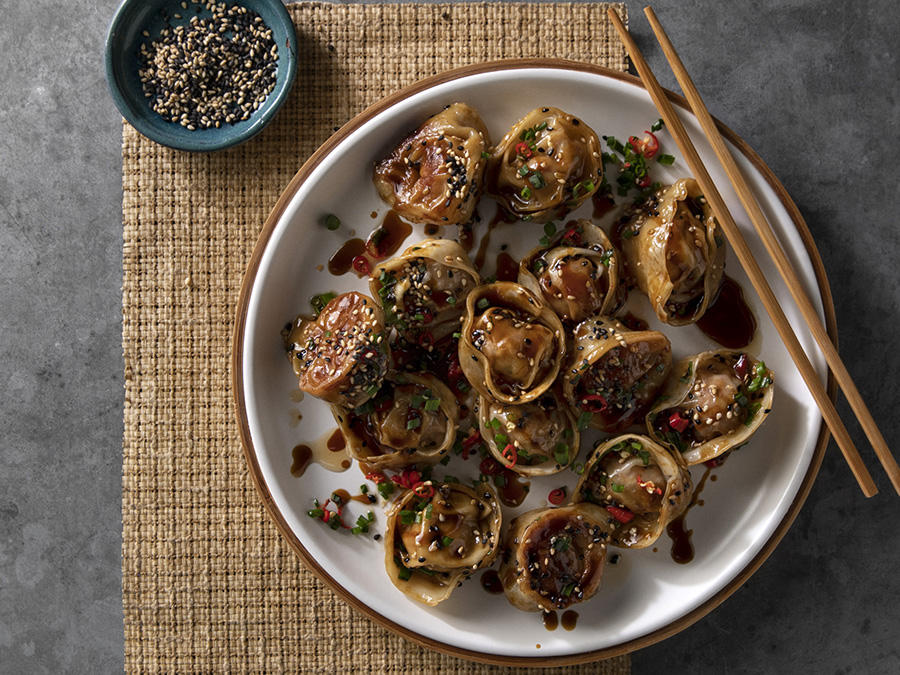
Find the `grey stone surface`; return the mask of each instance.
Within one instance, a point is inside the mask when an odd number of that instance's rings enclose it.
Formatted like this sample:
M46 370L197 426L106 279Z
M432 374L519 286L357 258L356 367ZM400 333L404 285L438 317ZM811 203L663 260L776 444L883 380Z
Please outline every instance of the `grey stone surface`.
M122 671L123 635L120 589L120 487L123 386L120 335L121 233L120 118L107 94L101 61L104 35L116 0L4 2L0 31L0 373L4 385L0 419L0 674ZM898 304L896 213L900 108L897 98L900 10L894 0L818 1L661 0L654 4L713 113L743 137L775 171L802 211L817 242L834 291L843 356L888 440L897 439L900 423L895 409L900 371L896 315ZM887 674L900 672L900 593L898 519L900 504L883 475L873 470L882 494L865 501L832 443L806 505L775 553L740 590L713 612L679 634L634 654L634 673L705 673ZM628 2L633 32L665 86L675 87L637 2ZM851 425L851 433L867 460L874 458L862 434Z

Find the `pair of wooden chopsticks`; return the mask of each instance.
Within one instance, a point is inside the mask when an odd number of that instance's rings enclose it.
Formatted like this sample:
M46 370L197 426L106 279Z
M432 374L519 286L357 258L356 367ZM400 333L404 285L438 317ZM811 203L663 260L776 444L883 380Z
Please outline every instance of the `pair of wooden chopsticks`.
M755 289L779 333L865 496L870 498L878 492L873 480L778 302L668 98L616 12L610 9L609 16L669 131L675 140ZM900 495L900 469L836 350L764 215L678 55L652 9L647 6L644 11L671 67L691 107L758 233L804 318L896 491Z

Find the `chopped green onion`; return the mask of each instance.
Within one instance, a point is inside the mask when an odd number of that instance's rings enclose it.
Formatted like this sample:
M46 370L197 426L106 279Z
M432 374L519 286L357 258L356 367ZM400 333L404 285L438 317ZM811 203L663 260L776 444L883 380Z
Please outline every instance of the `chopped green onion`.
M539 173L533 173L528 177L529 181L535 189L540 189L546 186L546 184L541 174Z

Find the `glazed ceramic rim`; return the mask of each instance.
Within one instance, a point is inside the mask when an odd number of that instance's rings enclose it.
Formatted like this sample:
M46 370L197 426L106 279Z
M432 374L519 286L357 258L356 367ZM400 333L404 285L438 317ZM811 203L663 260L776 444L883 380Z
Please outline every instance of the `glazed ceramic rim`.
M482 653L423 636L384 617L334 580L306 549L289 526L265 483L251 435L244 392L244 338L252 292L267 245L291 200L312 172L346 138L361 126L405 99L440 85L465 77L507 70L530 69L561 69L609 78L643 89L641 81L634 76L595 65L556 59L510 59L462 67L424 79L388 96L353 118L320 147L297 172L277 202L263 228L248 264L237 305L232 350L232 381L236 415L243 448L251 477L272 521L307 567L349 605L385 628L419 645L458 657L490 664L536 667L586 663L627 653L652 645L683 630L709 613L748 580L774 550L795 519L807 497L820 467L830 435L826 425L822 423L810 462L793 501L771 535L750 562L716 593L677 619L640 637L607 647L565 655L527 656ZM836 344L836 320L833 300L823 264L809 229L794 202L769 167L740 137L717 120L717 125L723 135L754 167L773 191L796 228L809 258L822 301L826 330ZM667 95L674 104L690 111L687 101L668 90ZM836 383L828 372L827 391L830 399L835 401Z
M146 5L147 0L124 0L117 9L107 33L104 58L106 80L111 97L122 116L143 136L163 146L178 150L197 152L213 152L234 147L251 139L263 131L274 118L290 94L296 76L297 62L297 37L293 22L284 4L279 0L256 0L255 4L264 5L270 9L277 20L279 28L285 31L288 37L287 44L279 44L279 59L276 74L276 86L263 103L250 117L245 128L238 132L233 131L236 127L229 124L219 128L190 132L200 134L192 139L176 133L164 133L154 126L147 123L138 110L149 116L156 115L142 97L136 101L134 96L128 95L129 87L123 83L132 75L125 72L127 61L124 51L129 45L128 41L118 37L126 29L130 14L137 5ZM174 4L174 0L163 0L156 3L160 8ZM246 5L239 0L229 0L229 4Z

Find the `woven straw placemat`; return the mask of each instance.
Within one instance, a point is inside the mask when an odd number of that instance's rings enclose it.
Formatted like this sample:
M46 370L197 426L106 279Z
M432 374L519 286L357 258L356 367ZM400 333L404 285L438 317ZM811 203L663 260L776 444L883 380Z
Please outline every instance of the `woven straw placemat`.
M269 520L249 476L236 429L229 372L232 328L243 272L270 209L303 161L343 123L387 94L424 77L454 67L506 57L559 57L625 69L625 55L606 19L607 4L450 4L344 5L305 3L288 6L298 30L299 66L295 90L273 124L256 139L229 151L208 155L180 153L149 142L125 123L123 137L124 244L123 331L126 388L123 481L123 591L126 671L149 672L455 673L512 672L443 655L411 644L350 609L303 567ZM630 659L626 656L568 669L567 673L629 674Z

